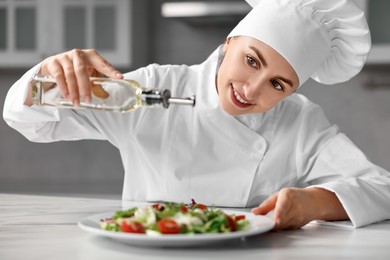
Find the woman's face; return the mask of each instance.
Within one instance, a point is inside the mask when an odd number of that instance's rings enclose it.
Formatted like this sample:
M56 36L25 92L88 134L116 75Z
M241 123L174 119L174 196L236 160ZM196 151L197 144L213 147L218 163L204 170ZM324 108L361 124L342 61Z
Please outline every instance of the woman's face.
M225 55L218 72L217 79L217 86L219 97L219 103L224 110L231 115L235 116L244 114L264 112L269 110L280 101L294 92L299 85L299 81L295 71L287 61L282 56L269 46L251 37L240 36L231 38L224 44L224 51Z

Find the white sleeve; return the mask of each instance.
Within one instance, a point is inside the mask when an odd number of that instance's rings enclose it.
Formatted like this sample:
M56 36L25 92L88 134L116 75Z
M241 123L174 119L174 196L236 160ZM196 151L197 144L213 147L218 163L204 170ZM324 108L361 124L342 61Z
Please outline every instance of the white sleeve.
M354 227L359 227L376 222L390 219L390 173L370 162L362 152L343 134L337 134L321 151L312 170L312 175L317 175L318 179L311 183L322 183L313 185L312 187L320 187L326 189L335 193L339 199L347 213ZM321 182L321 178L326 179L333 175L335 180Z
M27 72L16 82L13 85L8 92L4 104L3 117L7 124L25 136L28 140L38 142L49 142L63 140L98 139L105 139L92 123L87 116L89 112L79 112L68 109L59 110L53 107L29 106L24 105L30 83L33 77L40 69L41 64L38 64Z
M359 227L383 220L390 219L390 173L369 161L360 149L344 134L339 131L338 127L330 125L322 111L318 106L307 110L305 114L299 134L298 141L298 172L303 175L298 178L304 185L302 186L310 185L310 187L320 187L328 190L334 192L339 199L347 213L354 228Z

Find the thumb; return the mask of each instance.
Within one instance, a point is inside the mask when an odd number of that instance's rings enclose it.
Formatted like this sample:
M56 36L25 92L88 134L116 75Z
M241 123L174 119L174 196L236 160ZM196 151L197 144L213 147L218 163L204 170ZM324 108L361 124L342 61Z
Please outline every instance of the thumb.
M259 215L264 215L268 213L274 209L276 204L277 198L277 194L273 194L265 200L257 207L253 208L251 212L254 214Z

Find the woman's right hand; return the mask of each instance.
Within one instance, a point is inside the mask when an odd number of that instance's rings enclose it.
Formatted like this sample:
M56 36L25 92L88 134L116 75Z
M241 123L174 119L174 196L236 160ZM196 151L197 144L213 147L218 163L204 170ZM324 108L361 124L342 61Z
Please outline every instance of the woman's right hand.
M88 50L75 49L70 51L59 54L49 57L43 61L39 74L46 75L51 75L56 81L62 95L70 101L76 106L80 104L80 100L87 102L91 102L91 88L92 86L88 77L105 76L116 79L122 79L123 75L116 69L95 50L92 49Z

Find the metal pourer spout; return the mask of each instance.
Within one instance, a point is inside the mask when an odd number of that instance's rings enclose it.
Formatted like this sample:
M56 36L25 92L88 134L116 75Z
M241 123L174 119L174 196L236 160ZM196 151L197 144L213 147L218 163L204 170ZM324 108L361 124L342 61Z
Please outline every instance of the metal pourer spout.
M162 104L163 108L168 108L170 104L195 106L196 100L195 96L184 98L171 97L171 94L169 90L165 89L163 90L153 89L151 90L147 90L142 92L142 97L143 95L144 99L148 105L158 104Z
M196 100L195 95L190 96L192 97L184 98L179 98L173 97L168 99L168 103L171 104L186 105L195 106Z

